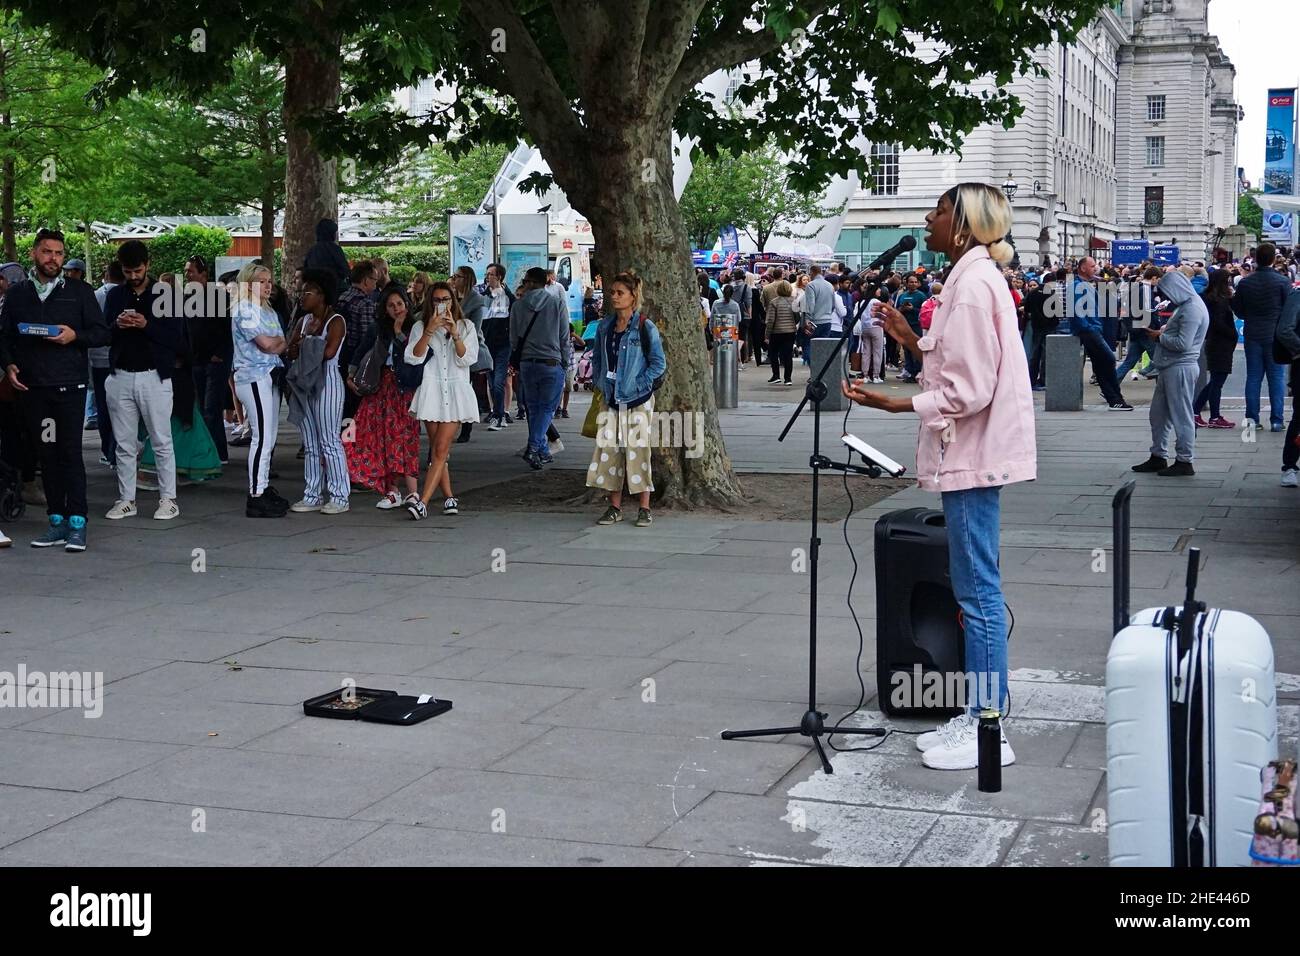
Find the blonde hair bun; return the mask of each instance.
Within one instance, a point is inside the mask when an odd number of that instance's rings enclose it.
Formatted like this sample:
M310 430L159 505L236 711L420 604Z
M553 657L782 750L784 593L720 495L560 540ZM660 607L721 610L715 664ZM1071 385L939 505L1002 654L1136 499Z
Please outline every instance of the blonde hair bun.
M1000 265L1005 265L1010 263L1014 257L1015 253L1014 249L1009 243L1004 240L998 240L988 245L988 251L992 260Z

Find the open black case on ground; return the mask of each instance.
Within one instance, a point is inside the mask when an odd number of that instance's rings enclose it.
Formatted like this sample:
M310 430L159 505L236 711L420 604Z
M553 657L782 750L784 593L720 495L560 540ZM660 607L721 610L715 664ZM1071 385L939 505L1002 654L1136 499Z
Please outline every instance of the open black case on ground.
M453 705L451 701L410 695L398 695L396 691L354 687L346 687L303 701L304 715L338 719L357 719L375 722L406 725L418 723L450 710Z

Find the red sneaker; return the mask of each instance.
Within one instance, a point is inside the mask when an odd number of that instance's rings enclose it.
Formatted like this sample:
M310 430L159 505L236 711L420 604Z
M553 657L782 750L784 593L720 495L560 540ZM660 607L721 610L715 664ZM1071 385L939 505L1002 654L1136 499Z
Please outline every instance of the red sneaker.
M1197 428L1201 428L1208 427L1208 423L1203 419L1201 415L1197 414L1194 418L1195 425Z
M1236 427L1235 423L1221 416L1219 416L1209 421L1208 427L1212 428L1227 429L1231 429Z

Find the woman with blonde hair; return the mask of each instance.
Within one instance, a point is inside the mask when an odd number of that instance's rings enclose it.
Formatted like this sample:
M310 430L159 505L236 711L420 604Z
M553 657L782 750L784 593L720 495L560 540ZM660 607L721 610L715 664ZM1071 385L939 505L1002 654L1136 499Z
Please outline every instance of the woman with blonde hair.
M425 424L432 453L421 497L406 503L407 510L416 521L427 517L427 507L436 486L444 493L443 514L458 515L458 502L453 493L448 468L450 447L462 423L472 423L478 420L478 406L468 373L477 358L478 338L472 323L464 317L452 286L446 282L434 282L426 294L426 313L411 329L405 352L406 363L423 366L423 377L410 405L410 413Z
M625 488L640 499L636 527L651 525L650 498L653 488L651 464L655 386L668 369L658 329L641 312L642 279L629 270L612 278L608 296L614 309L598 326L593 352L593 383L601 388L606 410L600 414L596 443L585 486L608 492L610 505L598 520L599 525L611 525L622 520L621 505Z
M430 276L425 271L417 271L413 276L407 291L409 300L418 307L422 302L427 290L431 284ZM383 290L380 291L382 296Z
M234 346L233 373L236 395L246 414L250 432L248 464L249 486L245 512L248 517L282 517L291 505L270 486L271 457L276 441L278 425L279 390L272 375L283 367L279 357L288 347L278 316L269 304L273 283L271 270L251 262L240 270L230 291L232 300L231 323Z
M948 537L950 579L963 616L967 681L967 710L936 730L917 738L925 766L937 769L971 769L977 766L976 730L980 713L1000 714L1007 689L1007 636L1005 606L998 563L1001 486L1036 478L1034 411L1027 363L1011 293L998 268L1015 254L1006 240L1012 221L1009 202L997 187L968 182L946 191L926 218L926 246L930 251L947 255L953 263L926 335L918 337L896 307L881 305L886 331L921 363L921 393L901 397L864 388L862 382L842 383L842 393L855 402L892 413L916 412L921 421L916 460L919 486L941 493ZM1015 756L1003 734L1000 762L1010 764Z

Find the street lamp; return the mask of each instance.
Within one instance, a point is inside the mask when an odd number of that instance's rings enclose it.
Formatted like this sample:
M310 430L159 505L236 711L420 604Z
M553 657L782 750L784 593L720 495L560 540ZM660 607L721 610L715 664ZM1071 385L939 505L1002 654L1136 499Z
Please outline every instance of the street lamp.
M1007 178L1002 185L1002 189L1009 203L1012 201L1017 191L1018 186L1009 170ZM1013 269L1019 269L1019 260L1018 251L1015 246L1012 230L1009 230L1005 239L1011 246L1013 250L1013 256L1010 264Z

